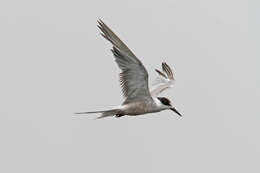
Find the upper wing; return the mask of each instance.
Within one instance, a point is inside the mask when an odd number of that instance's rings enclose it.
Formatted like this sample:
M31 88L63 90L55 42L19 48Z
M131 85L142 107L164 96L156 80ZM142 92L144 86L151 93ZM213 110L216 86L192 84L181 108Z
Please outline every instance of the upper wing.
M132 100L136 98L145 97L151 97L150 92L148 86L148 75L147 71L143 65L126 45L121 41L105 23L101 20L98 21L98 26L102 32L101 35L113 44L113 49L111 50L114 55L116 63L117 63L119 67L122 71L120 74L120 81L123 93L123 94L126 98L126 102L128 100Z
M151 94L153 97L157 97L160 93L167 89L172 87L174 83L174 80L173 73L170 67L164 62L163 64L162 62L162 68L163 72L162 72L159 70L155 69L156 71L159 75L154 82L153 85L157 85L156 86L155 88L151 90Z

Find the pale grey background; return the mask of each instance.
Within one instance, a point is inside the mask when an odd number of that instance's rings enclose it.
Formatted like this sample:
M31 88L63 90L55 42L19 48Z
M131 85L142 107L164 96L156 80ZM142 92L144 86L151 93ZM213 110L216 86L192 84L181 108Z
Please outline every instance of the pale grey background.
M72 1L50 0L41 1L27 0L0 0L0 102L1 106L0 127L0 172L31 172L35 173L80 172L111 172L115 173L128 172L169 172L188 173L193 172L208 173L231 172L242 173L247 172L256 173L260 171L259 107L260 95L259 45L260 45L259 1L233 0L181 0L147 1L131 0L126 1L76 0ZM96 115L73 117L73 112L106 109L122 102L118 78L119 71L110 52L111 45L100 36L96 23L97 18L102 18L127 44L143 62L150 74L150 81L157 77L153 69L159 67L161 62L165 61L173 67L176 78L175 88L165 93L185 117L181 118L169 111L137 117L110 118L101 120L93 120Z

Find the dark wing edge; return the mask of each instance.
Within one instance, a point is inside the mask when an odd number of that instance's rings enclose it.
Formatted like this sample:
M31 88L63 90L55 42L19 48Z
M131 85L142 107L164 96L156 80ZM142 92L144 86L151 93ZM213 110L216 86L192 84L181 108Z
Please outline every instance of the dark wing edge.
M154 70L160 75L158 76L160 76L166 79L174 80L174 78L173 73L171 69L167 63L163 62L162 64L162 68L163 72L157 69Z
M103 37L113 44L113 46L120 50L120 51L124 53L122 54L126 54L128 55L136 58L136 57L132 51L127 47L113 31L100 19L96 22L98 22L98 28L102 31L101 34Z

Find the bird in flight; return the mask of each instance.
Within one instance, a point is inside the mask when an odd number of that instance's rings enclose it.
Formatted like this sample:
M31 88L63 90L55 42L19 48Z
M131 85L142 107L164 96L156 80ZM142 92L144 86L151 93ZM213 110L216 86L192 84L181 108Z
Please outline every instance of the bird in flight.
M162 64L162 71L156 69L158 76L154 82L155 88L149 91L148 80L148 74L146 69L142 63L134 54L119 38L102 20L98 20L98 27L101 31L101 35L113 45L111 50L114 56L116 62L118 66L121 70L120 77L120 82L122 90L123 95L125 100L121 105L109 110L88 112L81 112L75 114L79 114L102 113L98 118L103 118L113 116L117 117L121 117L126 115L131 116L135 116L150 113L159 112L165 110L171 110L180 116L182 116L171 103L170 100L164 97L158 97L159 94L165 90L172 87L174 82L173 72L169 66L164 62Z

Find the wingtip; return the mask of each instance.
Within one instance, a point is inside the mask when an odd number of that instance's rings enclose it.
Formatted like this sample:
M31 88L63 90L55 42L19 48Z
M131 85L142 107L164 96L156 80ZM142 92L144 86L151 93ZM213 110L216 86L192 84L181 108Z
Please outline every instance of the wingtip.
M165 78L167 78L167 77L164 73L157 69L154 70L160 75Z
M102 28L104 24L105 23L101 20L103 19L98 18L97 22L98 24L97 25L100 30L102 30Z
M102 19L100 18L98 18L97 22L99 23L103 23Z
M162 68L165 73L167 74L168 78L174 80L174 76L172 70L169 65L165 62L162 63Z

